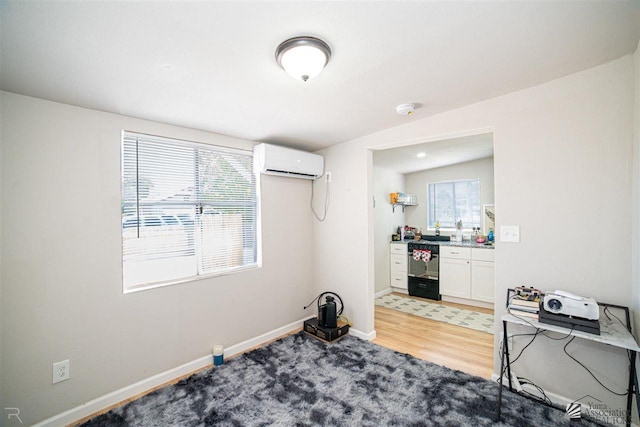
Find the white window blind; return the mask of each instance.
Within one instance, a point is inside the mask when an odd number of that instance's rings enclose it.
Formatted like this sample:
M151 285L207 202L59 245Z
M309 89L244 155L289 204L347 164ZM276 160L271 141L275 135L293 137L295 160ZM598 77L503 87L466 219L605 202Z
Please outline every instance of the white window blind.
M441 228L455 228L457 220L461 220L464 228L468 229L481 226L480 179L472 179L466 180L431 183L428 184L428 227L433 229L439 220Z
M125 292L192 279L207 275L222 274L258 265L257 225L258 219L256 186L252 166L252 153L250 152L139 134L124 132L122 144L122 204L123 282Z

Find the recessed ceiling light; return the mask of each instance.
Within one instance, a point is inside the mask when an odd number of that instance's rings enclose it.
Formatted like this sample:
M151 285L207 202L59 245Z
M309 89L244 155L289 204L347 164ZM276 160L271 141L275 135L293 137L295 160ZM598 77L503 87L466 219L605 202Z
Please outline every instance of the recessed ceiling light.
M422 158L426 156L426 153L422 152L419 152L417 155L418 158Z

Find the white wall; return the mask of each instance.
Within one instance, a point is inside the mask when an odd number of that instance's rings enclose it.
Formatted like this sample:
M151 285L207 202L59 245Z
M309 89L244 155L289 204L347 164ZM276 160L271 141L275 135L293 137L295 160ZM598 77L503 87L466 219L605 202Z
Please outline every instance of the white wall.
M332 283L338 292L348 291L354 317L362 330L373 332L373 278L366 274L375 257L364 255L363 244L373 245L372 234L366 243L360 239L345 240L330 253L326 250L339 226L358 236L370 233L370 206L366 197L372 185L370 176L371 148L388 148L492 129L494 134L495 205L500 207L496 225L520 225L521 244L496 243L496 296L504 295L507 288L524 283L548 290L558 288L592 296L601 301L628 305L631 298L631 198L634 91L634 68L632 55L618 60L538 86L400 126L334 146L326 150L326 158L334 173L336 190L345 193L328 226L316 228L327 233L316 233L317 254L316 271L336 272L340 279ZM614 400L586 377L584 372L560 352L545 351L548 340L540 339L528 351L536 361L522 373L531 373L540 385L556 393L576 398L588 393L610 403ZM600 372L604 370L618 388L624 389L624 356L594 349L589 356ZM320 275L317 282L321 288L335 277ZM575 343L572 352L583 355L583 343ZM496 320L496 342L494 347L498 352L499 324ZM498 304L495 315L498 320L505 308ZM345 269L347 258L351 268Z
M406 175L406 188L408 193L416 194L418 199L418 206L407 209L407 224L420 228L424 234L433 234L434 230L427 230L427 203L428 197L427 184L436 182L466 179L480 179L480 200L481 206L485 204L494 204L494 170L493 158L488 158L412 173Z
M325 172L332 172L331 197L331 206L325 222L314 221L313 226L314 285L316 293L324 291L336 291L345 303L345 314L352 320L354 329L370 334L369 338L374 337L373 324L373 311L367 309L367 301L374 301L374 227L372 201L373 191L369 183L372 178L372 152L363 152L359 146L347 144L341 144L318 152L325 156ZM316 194L321 194L322 183L315 182ZM371 286L363 286L364 282Z
M375 199L374 216L375 256L375 293L380 292L390 287L389 253L389 244L391 240L391 235L396 232L398 226L406 226L405 215L400 207L396 207L395 211L392 211L392 206L390 205L389 194L393 192L408 192L405 188L405 180L404 175L390 170L379 167L373 167L373 191Z
M313 297L311 256L308 239L299 238L298 231L311 230L310 181L262 176L263 268L241 273L124 295L122 291L120 195L120 134L123 129L251 150L253 142L30 98L5 92L1 99L2 135L1 211L2 227L1 387L2 407L20 407L22 420L26 426L110 392L211 353L213 344L230 346L288 324L309 315L301 307ZM51 385L52 363L69 358L71 380Z

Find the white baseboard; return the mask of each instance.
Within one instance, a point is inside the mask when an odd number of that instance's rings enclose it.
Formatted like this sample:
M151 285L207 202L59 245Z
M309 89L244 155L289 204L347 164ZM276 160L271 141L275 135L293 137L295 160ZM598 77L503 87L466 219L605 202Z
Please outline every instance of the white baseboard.
M67 425L75 422L151 389L171 381L182 376L206 367L212 365L214 357L210 354L140 381L92 400L81 405L51 417L34 425L38 427ZM229 357L239 354L302 327L304 321L315 316L310 316L256 337L224 349L224 356Z
M572 403L576 400L565 397L561 395L544 390L546 395L552 403L555 406L559 408L566 408L568 404ZM512 381L512 385L514 389L518 388L520 390L528 386L523 386L517 381ZM497 382L498 378L497 373L493 372L491 376L491 381ZM506 372L503 381L504 386L508 388L508 380ZM526 391L528 391L534 394L538 392L533 388L529 386ZM588 408L584 403L582 406L582 412L585 413ZM633 421L631 425L636 427L639 425ZM513 371L511 375L514 375Z
M442 301L456 303L465 305L478 307L490 309L495 309L495 303L491 303L463 298L447 296L442 295Z
M545 390L545 393L550 400L555 405L559 407L566 407L566 405L573 402L575 400L553 393L549 392ZM522 388L516 378L512 378L512 385L514 389L520 389ZM493 372L491 376L491 380L495 382L499 381L497 373ZM503 383L505 387L508 387L508 380L506 372L503 378ZM511 375L514 375L513 371Z
M356 329L350 328L348 333L354 336L365 340L370 341L376 338L376 331L374 330L368 333L365 333L361 331Z
M388 288L378 292L374 295L374 298L378 298L390 293L394 292L393 291L391 287Z
M303 327L303 322L316 316L309 316L287 325L254 338L245 341L225 349L224 354L225 357L230 357L244 352L252 348L263 344L278 337ZM210 356L211 360L212 356Z

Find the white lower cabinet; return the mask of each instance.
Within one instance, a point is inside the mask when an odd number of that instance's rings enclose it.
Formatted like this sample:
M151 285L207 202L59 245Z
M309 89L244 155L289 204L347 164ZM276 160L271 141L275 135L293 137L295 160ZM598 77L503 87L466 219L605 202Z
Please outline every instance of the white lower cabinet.
M495 276L495 271L494 262L472 260L471 269L471 281L472 285L471 290L471 299L488 302L494 302Z
M443 295L469 299L471 295L470 249L454 247L440 246L440 293Z
M390 243L390 286L397 289L408 290L408 260L407 245L403 243Z
M494 302L495 275L494 260L494 251L490 249L481 249L454 247L440 246L440 293L443 295L487 302Z

